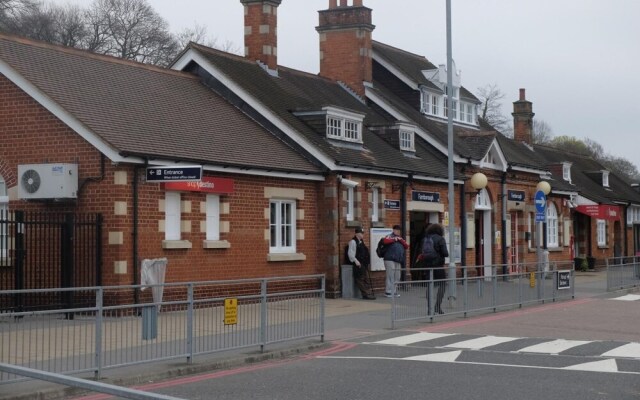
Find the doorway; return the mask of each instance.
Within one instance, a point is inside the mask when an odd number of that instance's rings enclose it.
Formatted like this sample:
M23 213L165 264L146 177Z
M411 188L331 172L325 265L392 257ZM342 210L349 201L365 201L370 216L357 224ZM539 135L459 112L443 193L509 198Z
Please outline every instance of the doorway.
M483 188L476 197L474 210L475 230L476 267L477 266L476 270L479 276L492 276L492 240L491 217L491 202L487 191Z

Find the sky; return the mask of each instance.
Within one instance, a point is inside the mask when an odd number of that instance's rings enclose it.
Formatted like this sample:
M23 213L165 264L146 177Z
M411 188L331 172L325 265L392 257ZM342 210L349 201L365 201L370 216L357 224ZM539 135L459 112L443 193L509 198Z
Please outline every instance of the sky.
M637 68L640 63L640 0L452 0L452 53L457 68L461 73L463 86L477 95L480 87L495 85L505 94L502 105L504 115L510 116L520 88L526 88L526 98L533 103L534 117L548 123L554 136L571 136L583 139L588 138L602 144L606 153L629 160L640 169L640 130L637 123L640 118L640 75ZM424 56L435 65L446 64L446 0L364 0L364 5L373 10L374 40ZM278 64L312 73L319 72L318 10L328 9L329 0L283 0L278 10ZM239 0L149 0L156 11L167 20L172 31L177 32L196 24L205 26L209 35L220 43L231 42L238 51L243 48L243 6ZM48 0L56 4L75 3L86 6L90 0Z

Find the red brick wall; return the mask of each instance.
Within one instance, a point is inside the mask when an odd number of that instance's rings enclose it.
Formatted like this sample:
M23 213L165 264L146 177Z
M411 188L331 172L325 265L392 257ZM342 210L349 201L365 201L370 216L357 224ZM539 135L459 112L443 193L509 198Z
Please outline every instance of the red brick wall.
M231 242L230 249L202 249L205 233L200 233L200 221L205 220L205 214L200 212L200 201L205 201L205 195L200 193L183 193L181 201L192 201L192 212L183 214L181 220L192 221L192 233L182 233L182 239L192 241L192 249L166 250L162 248L164 233L159 231L158 220L164 220L164 213L159 210L159 200L164 199L164 191L159 185L144 182L145 171L143 167L139 170L138 191L139 202L138 213L138 259L168 257L167 281L230 279L254 277L313 274L323 272L318 261L319 236L316 227L318 212L316 200L320 187L319 183L277 178L215 174L235 180L235 193L221 196L221 203L230 203L230 213L221 215L221 221L230 221L230 233L221 233L221 239ZM103 283L107 285L128 284L134 282L133 239L133 187L134 165L114 165L106 159L104 176L101 175L100 153L87 142L5 78L0 76L0 126L3 145L0 149L0 168L10 190L16 186L17 164L54 162L78 164L79 184L88 178L97 178L83 185L76 203L51 203L31 202L10 198L9 210L21 209L87 212L95 212L104 214L103 249ZM264 213L269 206L269 199L264 196L264 187L304 189L304 199L297 201L297 210L304 210L304 220L297 220L297 228L305 231L304 240L297 240L297 252L305 254L307 260L287 262L267 262L268 244L264 234L269 225ZM109 232L123 232L124 245L108 245ZM114 261L127 261L127 274L114 274ZM127 214L121 216L114 213L115 201L127 202ZM127 172L127 185L117 185L114 180L115 171Z

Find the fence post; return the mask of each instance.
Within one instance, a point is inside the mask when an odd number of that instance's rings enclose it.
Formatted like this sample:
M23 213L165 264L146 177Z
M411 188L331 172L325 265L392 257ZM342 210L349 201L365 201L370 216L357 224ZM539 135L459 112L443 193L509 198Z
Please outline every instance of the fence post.
M61 226L61 252L60 256L61 262L61 288L69 288L73 287L73 253L74 220L74 213L66 213L64 217L64 221ZM63 291L63 301L67 308L73 308L73 291ZM70 313L66 314L67 319L73 319L73 315Z
M324 275L322 275L321 278L321 292L320 294L321 298L320 303L321 301L320 320L321 338L321 342L324 342L325 330L325 300L326 292L325 279L326 279Z
M265 347L267 339L267 280L262 278L261 283L261 309L260 332L260 348L261 352L264 352Z
M497 312L497 304L498 300L497 298L498 286L497 267L494 265L491 266L492 271L493 291L492 297L493 305L493 309L494 313Z
M187 363L191 364L193 361L193 354L194 350L193 348L194 328L193 330L194 322L194 287L193 283L188 283L188 295L187 324L186 328L187 332L187 341L186 345L187 359Z
M102 286L102 232L103 218L102 214L97 214L95 224L95 250L96 248L95 258L94 263L95 261L96 286Z
M469 284L468 279L468 267L463 265L463 307L465 319L467 317L468 303L468 288Z
M24 266L25 256L24 235L25 211L15 211L14 237L15 243L15 263L14 290L20 290L24 289ZM23 309L23 294L20 292L15 295L14 300L14 309L20 313Z
M103 305L104 307L103 297L104 295L103 288L99 287L96 291L96 308L95 331L95 370L94 374L96 379L101 379L102 355L103 355L102 348L103 315Z

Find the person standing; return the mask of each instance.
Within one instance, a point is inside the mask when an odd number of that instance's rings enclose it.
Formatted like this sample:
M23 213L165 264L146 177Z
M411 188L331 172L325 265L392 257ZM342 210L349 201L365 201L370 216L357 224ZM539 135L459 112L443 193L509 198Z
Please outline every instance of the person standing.
M355 235L349 242L348 247L347 256L353 268L353 275L355 282L361 293L363 299L370 300L375 300L376 298L373 293L372 283L367 278L367 274L370 263L370 259L369 250L363 240L364 233L362 227L355 228Z
M385 287L385 296L390 297L394 296L399 297L399 293L396 293L395 284L400 278L400 273L401 269L404 264L406 256L406 250L410 247L401 235L401 225L394 225L392 233L384 238L383 242L386 248L383 260L386 272Z
M428 274L427 279L431 279L431 275L434 281L433 285L437 292L435 302L434 312L438 314L444 314L441 305L444 296L445 288L446 272L444 266L445 258L449 256L446 241L444 238L444 228L439 224L432 224L426 230L426 235L422 242L422 252L419 257L429 272L433 271L433 274ZM429 310L431 300L429 290L430 286L427 286L427 297Z

